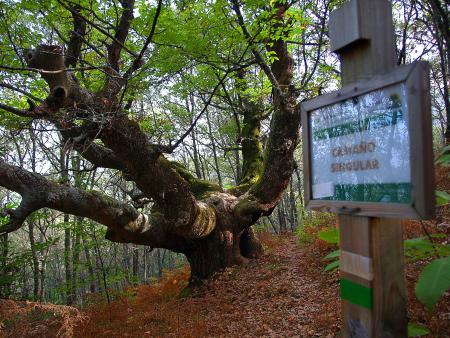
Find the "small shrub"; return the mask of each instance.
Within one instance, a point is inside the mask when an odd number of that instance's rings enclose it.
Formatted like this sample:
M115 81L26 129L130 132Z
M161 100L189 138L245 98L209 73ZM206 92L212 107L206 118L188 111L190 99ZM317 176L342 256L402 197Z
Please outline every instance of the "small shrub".
M319 231L325 229L331 229L335 228L336 222L336 216L331 213L317 212L313 212L310 218L306 218L303 226L296 229L295 232L301 246L307 246L317 241Z

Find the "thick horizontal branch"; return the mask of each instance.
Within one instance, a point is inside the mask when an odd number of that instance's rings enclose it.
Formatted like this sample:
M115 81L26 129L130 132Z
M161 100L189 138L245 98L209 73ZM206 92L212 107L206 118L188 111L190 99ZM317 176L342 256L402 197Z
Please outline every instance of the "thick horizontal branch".
M131 206L120 202L98 192L89 192L76 188L56 183L47 179L41 175L29 172L19 167L7 164L4 160L0 158L0 186L18 193L22 196L21 205L16 209L6 211L10 217L10 221L0 228L0 233L8 233L18 229L29 214L42 208L46 207L66 213L91 219L105 225L110 229L109 234L117 241L139 243L145 243L152 246L159 247L165 245L165 234L162 224L151 224L152 218L139 212Z
M46 207L66 213L91 219L108 227L108 239L118 242L129 242L149 245L155 247L161 247L170 248L174 238L182 239L197 238L207 236L214 228L216 224L216 216L213 208L202 202L196 202L197 213L192 223L184 229L174 228L164 216L156 211L154 215L146 215L139 212L130 205L116 200L99 192L91 191L90 192L51 181L39 174L30 172L22 168L8 164L0 157L0 186L18 193L22 196L21 205L16 209L6 211L9 216L9 222L0 227L0 235L14 231L20 228L28 215L42 208Z

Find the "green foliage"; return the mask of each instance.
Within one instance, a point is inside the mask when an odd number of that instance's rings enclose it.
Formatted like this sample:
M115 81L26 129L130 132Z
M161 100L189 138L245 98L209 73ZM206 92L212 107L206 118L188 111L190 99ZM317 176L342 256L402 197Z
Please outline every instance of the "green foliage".
M328 228L334 224L335 220L335 215L331 213L315 212L310 217L305 219L303 227L299 227L295 229L295 233L301 245L308 245L314 242L317 238L319 229L324 228Z
M431 257L435 255L442 257L450 255L450 248L448 244L434 243L430 242L429 238L425 236L420 237L409 239L404 241L404 245L405 255L408 259L413 261L425 259ZM443 234L432 234L431 237L436 239L440 238L444 238L447 236Z
M315 233L314 232L315 229L310 226L305 224L303 227L297 227L294 231L295 234L298 239L300 245L305 246L306 246L313 243L316 237Z
M436 159L436 164L439 164L443 166L449 166L450 164L450 153L446 153L439 157L437 161Z
M2 264L1 268L2 272L0 275L0 297L6 297L11 296L8 294L2 294L2 290L8 290L8 286L10 286L17 282L20 277L19 271L25 266L32 264L32 249L28 248L20 252L14 252L6 256L0 256L0 261ZM34 250L39 253L47 250L57 242L56 238L49 237L44 241L35 243L33 247Z
M322 260L331 260L331 261L324 269L324 271L333 271L339 268L340 263L339 258L340 254L340 250L339 249L332 252L325 256Z
M340 249L336 250L330 253L323 258L323 260L326 260L338 257L340 256L340 250L338 250Z
M339 230L336 228L330 228L332 229L323 230L319 232L318 237L329 244L339 244L339 235L340 237Z
M269 230L271 226L269 222L265 222L262 220L259 221L259 222L254 225L253 224L253 229L257 232L265 231L269 231Z
M338 245L339 243L339 230L334 226L335 216L334 214L326 213L314 213L312 217L307 221L305 223L304 227L295 229L295 232L299 240L300 244L304 245L306 244L310 244L318 238L333 246ZM331 262L324 267L324 271L333 271L339 268L339 260L340 250L335 250L324 257L323 260Z
M0 215L0 227L8 223L9 219L9 217L6 213L5 215L1 214ZM5 204L3 208L7 210L8 209L14 209L18 207L18 203L15 203L9 202Z
M430 331L426 328L417 324L413 323L408 323L408 326L407 331L408 337L418 337L426 335L430 333Z
M339 259L336 260L328 264L324 269L325 272L332 271L333 271L339 268L340 263Z
M420 275L415 288L415 293L418 299L423 303L424 303L429 310L433 309L433 308L443 293L450 288L450 256L444 258L436 259L424 268Z
M450 203L450 194L444 191L435 191L436 197L436 205L438 206L442 206L446 205Z
M447 145L442 149L441 154L438 158L435 163L438 165L446 166L450 166L450 145Z
M436 161L436 164L439 165L446 166L446 167L450 166L450 145L448 145L442 149L441 154ZM450 202L450 195L448 192L442 191L435 191L436 197L436 204L437 206L441 206L448 205Z

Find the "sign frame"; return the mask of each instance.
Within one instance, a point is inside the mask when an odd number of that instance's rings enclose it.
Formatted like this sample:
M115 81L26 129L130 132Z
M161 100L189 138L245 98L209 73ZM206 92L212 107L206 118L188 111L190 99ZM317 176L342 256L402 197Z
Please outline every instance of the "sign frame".
M345 86L338 90L301 103L301 110L305 195L305 204L307 209L359 216L404 218L415 219L432 219L435 215L435 197L434 166L430 88L430 82L429 78L430 68L428 62L418 61L398 68L385 74L377 75L366 81L361 81ZM410 145L411 195L410 203L363 202L357 201L334 200L312 199L311 154L311 129L309 115L312 111L350 99L386 87L403 83L406 88L406 98L408 110L408 127Z

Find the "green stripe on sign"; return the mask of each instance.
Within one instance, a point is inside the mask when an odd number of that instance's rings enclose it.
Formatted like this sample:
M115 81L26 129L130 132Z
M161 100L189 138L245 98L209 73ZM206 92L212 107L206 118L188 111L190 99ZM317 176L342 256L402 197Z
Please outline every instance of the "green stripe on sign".
M351 303L368 309L372 309L373 305L373 292L372 288L371 288L358 284L346 279L340 279L340 293L341 299L345 300Z
M329 197L321 198L319 199L324 200L353 201L364 202L373 202L396 203L411 203L411 192L412 188L410 183L379 183L377 184L341 184L335 186L334 195Z
M403 120L403 114L401 109L392 109L392 110L360 120L339 125L328 128L323 129L313 132L313 140L316 141L332 138L365 131L378 129L389 126L397 124L400 120Z

